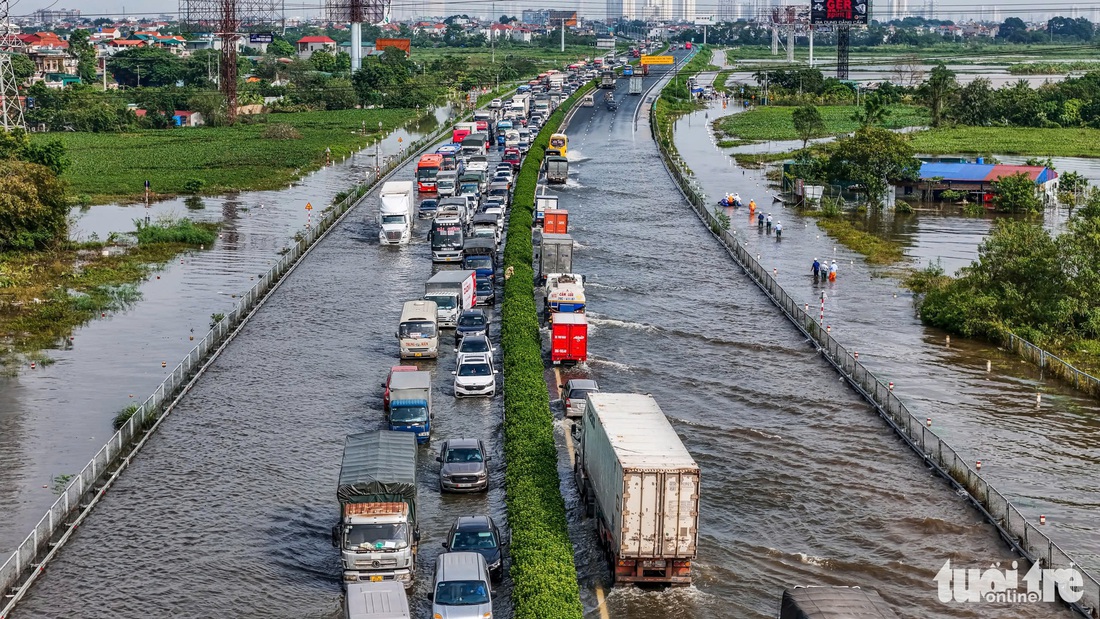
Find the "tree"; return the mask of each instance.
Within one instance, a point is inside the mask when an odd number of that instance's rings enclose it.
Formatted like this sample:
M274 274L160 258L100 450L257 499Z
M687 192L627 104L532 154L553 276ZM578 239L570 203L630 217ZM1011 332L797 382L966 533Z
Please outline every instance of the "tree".
M995 93L988 78L978 78L961 88L946 114L960 124L974 126L988 126L993 121L995 110Z
M345 75L350 74L352 64L350 54L344 51L339 51L335 56L334 72Z
M15 53L11 55L11 60L15 78L18 83L24 82L35 74L37 70L34 62L27 55Z
M998 28L997 38L1012 43L1025 43L1031 41L1031 36L1025 23L1018 17L1009 17Z
M1083 191L1088 187L1089 183L1088 179L1084 176L1075 172L1071 171L1062 175L1059 179L1059 186L1062 191L1074 192Z
M995 189L994 204L999 210L1007 212L1030 212L1041 211L1042 203L1036 194L1036 185L1026 173L1020 172L1007 177L1000 178L994 184Z
M870 93L865 96L862 110L857 110L850 119L856 122L863 128L885 124L886 119L890 116L890 112L883 99L876 93Z
M331 73L335 72L336 68L336 59L334 55L327 50L322 49L313 52L309 59L315 69L322 72Z
M861 185L865 190L868 203L876 207L880 205L891 182L902 180L916 180L920 164L914 156L907 136L900 135L878 127L864 127L850 137L838 140L832 150L824 167L832 181L849 181Z
M296 54L295 48L291 43L284 39L280 38L275 38L267 47L267 53L277 57L294 57Z
M813 105L805 105L795 109L792 114L792 121L795 131L803 142L803 149L805 149L810 139L820 137L825 134L826 128L823 118L818 109Z
M0 251L42 249L67 238L69 205L64 193L64 185L52 171L45 166L14 159L0 160Z
M119 51L107 62L107 68L119 84L129 87L145 86L156 87L175 84L183 75L183 61L167 49L157 48L137 48Z
M78 60L78 66L77 73L83 83L90 84L95 82L97 70L96 61L96 53L89 41L90 37L90 31L86 29L77 29L71 33L68 40L70 55Z
M940 127L945 117L945 111L948 107L958 87L955 73L948 69L942 62L932 69L928 80L918 88L918 94L930 108L931 114L931 123L933 127Z

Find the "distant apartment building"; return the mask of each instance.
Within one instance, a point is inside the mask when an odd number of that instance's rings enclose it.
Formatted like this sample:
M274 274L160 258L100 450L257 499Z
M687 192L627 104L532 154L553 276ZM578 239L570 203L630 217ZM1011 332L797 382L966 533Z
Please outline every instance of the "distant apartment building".
M606 7L607 19L612 20L624 19L631 20L637 18L639 13L635 0L606 0Z
M521 14L521 19L524 24L544 26L548 24L550 11L547 9L524 9Z
M75 21L80 19L80 10L60 8L56 9L47 8L35 10L32 14L32 18L35 23L46 25Z

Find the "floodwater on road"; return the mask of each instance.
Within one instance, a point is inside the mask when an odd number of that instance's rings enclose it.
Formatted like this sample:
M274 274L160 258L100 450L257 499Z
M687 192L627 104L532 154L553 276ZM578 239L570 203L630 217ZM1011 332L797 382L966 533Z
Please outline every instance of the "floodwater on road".
M599 107L579 111L569 127L570 147L584 153L586 160L571 166L571 184L556 191L569 215L570 232L576 242L573 270L584 275L590 335L588 363L563 372L562 378L592 377L607 391L652 393L701 467L700 547L693 587L660 591L615 588L606 596L606 608L612 618L774 617L782 588L810 584L857 585L878 590L903 617L1068 617L1066 610L1050 605L966 607L939 603L933 578L947 560L974 567L1013 559L990 525L908 451L738 269L687 206L662 167L645 121L635 133L628 118L638 99L630 98L613 114ZM588 617L599 617L596 587L609 584L609 568L574 488L566 448L568 422L559 421L560 464Z
M33 369L21 368L15 376L0 376L0 432L5 447L0 452L0 556L4 561L55 501L54 478L80 471L114 432L111 419L124 407L144 401L210 328L212 313L228 313L262 273L267 272L306 224L306 202L313 203L315 218L336 194L363 180L374 167L375 152L395 157L400 149L449 119L450 108L439 108L434 115L389 133L376 150L373 145L342 162L307 175L289 188L200 199L203 209L189 209L185 198L154 203L148 209L142 205L107 205L74 210L73 238L80 240L134 230L134 219L180 217L221 223L220 238L212 247L182 255L140 285L141 299L127 308L75 329L72 342L46 353L55 363ZM310 304L302 308L305 321L318 309Z
M1096 429L1100 403L1055 379L1044 378L1037 368L1006 352L979 342L956 339L948 347L945 333L924 327L916 317L910 292L900 286L891 269L875 268L819 230L812 219L769 199L763 170L743 170L716 148L708 125L722 110L712 108L678 120L675 137L681 154L708 195L718 196L727 191L738 191L744 199L756 197L760 209L784 225L781 243L749 221L748 208L730 209L732 228L766 268L772 268L788 293L815 308L825 293L825 321L842 344L860 353L860 360L883 380L895 382L895 391L917 417L932 417L935 430L970 462L982 460L982 475L1015 502L1025 516L1037 523L1040 513L1047 516L1046 532L1087 569L1100 570L1100 539L1096 515L1100 500L1100 435ZM972 257L990 224L988 219L919 216L892 221L916 222L909 253L920 252L925 260L940 258L946 267L958 267ZM836 283L814 284L809 269L814 258L838 261L839 273ZM1096 168L1090 163L1078 168L1095 174ZM1042 391L1042 405L1036 406L1036 392ZM905 239L904 227L897 237Z

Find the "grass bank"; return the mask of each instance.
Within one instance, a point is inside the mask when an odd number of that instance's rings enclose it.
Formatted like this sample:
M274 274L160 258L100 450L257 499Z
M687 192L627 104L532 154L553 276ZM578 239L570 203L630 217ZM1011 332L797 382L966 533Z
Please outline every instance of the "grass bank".
M1086 128L973 127L960 126L931 129L911 134L914 152L926 154L996 154L1030 156L1100 157L1100 129Z
M534 288L532 228L534 216L534 199L539 171L550 136L560 125L567 110L594 87L589 83L565 101L542 128L529 151L517 179L504 254L504 266L513 273L505 282L501 324L504 378L504 446L506 462L506 498L511 539L514 615L516 619L552 617L556 619L579 619L583 616L573 552L557 468L558 456L554 438L553 416L549 407L549 393L546 385Z
M197 187L202 193L211 194L242 190L267 190L281 187L324 164L326 147L331 149L331 157L338 159L371 144L382 136L416 117L416 110L351 110L304 112L266 115L253 124L240 123L231 127L204 127L164 130L144 130L126 133L56 133L32 135L32 141L62 140L73 163L63 176L74 195L87 197L93 203L142 199L145 180L151 181L152 191L161 196L193 192ZM277 139L266 136L269 127L276 124L290 125L301 138ZM199 185L188 185L189 181L200 181Z
M30 355L32 359L40 357L38 351L56 346L68 338L72 330L99 315L124 309L140 298L139 284L155 269L181 252L201 246L210 247L216 239L216 225L179 220L140 226L135 234L136 244L111 248L101 243L70 245L41 252L16 252L0 255L0 333L11 347L11 352Z
M779 106L767 106L728 116L716 122L717 128L726 134L743 139L773 141L800 139L793 126L792 117L795 107ZM860 125L850 117L860 108L856 106L817 106L826 124L826 134L832 136L854 132ZM919 106L896 105L890 107L890 114L886 120L885 127L892 129L926 125L929 121L927 109Z
M867 230L861 221L843 214L831 216L818 212L804 212L803 214L815 217L817 225L820 229L846 247L864 256L869 264L888 265L898 262L904 258L904 247L899 243L882 238Z

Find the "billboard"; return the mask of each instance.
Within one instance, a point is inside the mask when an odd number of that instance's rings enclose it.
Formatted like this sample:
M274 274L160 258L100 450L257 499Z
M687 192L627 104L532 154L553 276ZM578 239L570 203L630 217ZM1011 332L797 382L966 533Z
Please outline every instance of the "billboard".
M397 38L381 38L376 40L375 45L375 49L381 51L388 47L398 48L404 52L406 56L409 56L411 51L411 39Z
M563 20L566 27L576 27L578 23L577 20L577 11L551 10L548 17L549 25L553 27L560 27Z
M812 0L811 9L811 24L868 24L869 0Z
M642 55L640 59L640 64L645 65L670 65L674 64L674 57L665 55L658 56L654 55Z
M249 35L249 44L269 44L273 42L273 33L253 33Z
M614 50L616 46L616 38L597 38L596 43L596 49L605 49Z

